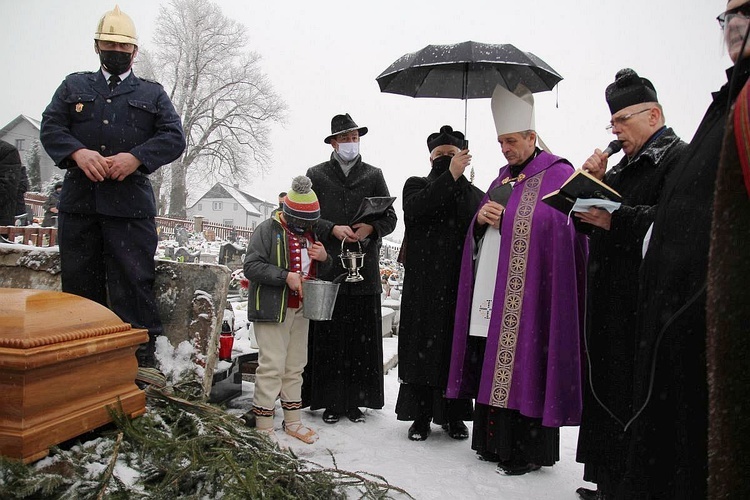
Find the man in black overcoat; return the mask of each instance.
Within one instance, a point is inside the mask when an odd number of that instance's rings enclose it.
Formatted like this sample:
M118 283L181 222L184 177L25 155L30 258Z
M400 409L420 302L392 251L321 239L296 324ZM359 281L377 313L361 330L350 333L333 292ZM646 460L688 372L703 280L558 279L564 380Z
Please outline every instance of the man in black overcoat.
M311 179L313 188L320 202L321 216L315 229L335 263L329 271L320 273L320 278L329 281L346 272L339 258L341 251L364 252L361 282L341 282L331 321L311 321L308 343L308 360L303 377L302 404L314 410L324 408L322 416L324 423L335 424L343 414L352 422L364 422L365 416L360 408L381 409L384 404L383 357L381 298L382 288L379 267L379 255L383 237L395 230L397 218L392 206L361 221L353 220L364 198L386 198L390 196L382 170L363 161L359 148L360 138L368 132L367 127L359 127L349 114L339 114L331 119L331 134L323 139L333 150L329 160L309 168L306 175Z
M708 456L707 445L708 413L706 356L706 285L716 177L729 109L750 75L750 47L741 48L750 23L750 11L747 0L730 0L719 21L724 33L728 53L735 65L727 72L729 82L713 95L713 99L680 164L669 177L659 200L651 240L641 268L634 379L632 437L627 459L627 468L621 498L636 499L707 499Z
M577 216L596 227L590 232L587 302L587 317L585 345L587 356L587 383L584 387L584 403L576 459L584 464L584 479L598 485L598 492L580 487L578 493L583 499L609 498L615 491L622 477L628 442L624 426L632 414L630 398L622 396L632 393L633 362L638 290L638 271L641 264L643 242L655 213L655 208L667 176L680 161L686 145L665 123L664 113L652 83L628 68L618 71L613 83L606 88L605 97L611 112L610 130L621 141L624 157L605 174L608 156L598 150L581 167L599 178L623 196L623 205L611 214L607 211L595 208Z
M431 421L443 426L453 439L466 439L469 434L463 420L473 420L471 399L444 399L450 360L458 280L465 235L484 193L467 180L463 173L472 157L464 146L464 135L446 125L426 139L430 153L431 169L428 177L409 177L403 187L403 202L406 249L404 255L405 278L401 306L398 349L400 388L396 407L397 419L413 422L407 434L410 440L425 440L429 435Z

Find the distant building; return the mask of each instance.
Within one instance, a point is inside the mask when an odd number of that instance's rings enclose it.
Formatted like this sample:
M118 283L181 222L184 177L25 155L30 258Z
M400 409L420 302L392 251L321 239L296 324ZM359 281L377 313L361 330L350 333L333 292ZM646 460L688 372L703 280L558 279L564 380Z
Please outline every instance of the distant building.
M25 115L19 115L0 130L0 140L3 140L13 145L18 149L23 164L28 168L27 161L27 155L32 148L35 142L37 142L40 156L40 178L42 186L50 180L55 173L61 178L63 172L56 167L53 161L47 154L39 142L40 132L40 121L29 117Z
M248 193L241 191L237 185L233 186L222 183L217 183L186 210L188 219L200 214L207 221L224 225L245 227L253 229L261 222L269 217L274 210L278 207L278 203L271 203L256 197Z

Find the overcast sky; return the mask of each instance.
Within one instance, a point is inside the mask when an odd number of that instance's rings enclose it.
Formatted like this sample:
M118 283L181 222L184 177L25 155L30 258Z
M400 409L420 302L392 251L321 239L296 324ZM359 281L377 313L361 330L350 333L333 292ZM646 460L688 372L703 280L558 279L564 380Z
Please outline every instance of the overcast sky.
M601 0L510 2L499 0L386 0L357 2L217 0L224 13L248 27L250 48L263 56L262 67L289 108L288 121L272 129L272 173L241 188L273 202L277 193L288 188L292 177L329 157L332 147L323 143L333 115L346 112L370 132L361 141L363 160L383 169L391 194L399 198L396 205L400 220L402 185L410 175L427 175L430 168L425 138L444 124L464 129L464 103L458 100L420 99L380 93L375 77L400 56L429 44L455 43L468 40L490 43L509 43L539 56L565 78L554 91L536 95L536 129L553 152L580 166L596 147L602 148L613 138L604 128L610 118L603 91L620 68L631 67L654 83L669 126L689 142L714 92L726 81L724 70L730 66L715 17L726 7L723 0L631 0L624 2ZM65 74L99 67L91 39L100 16L116 4L99 0L27 0L21 1L3 0L3 27L0 31L3 106L0 110L0 127L22 113L38 119ZM484 190L505 163L495 136L488 98L469 101L467 137L470 141L477 186ZM135 20L142 48L149 50L160 6L168 5L168 0L122 0L118 6ZM204 185L194 190L201 193L211 186Z

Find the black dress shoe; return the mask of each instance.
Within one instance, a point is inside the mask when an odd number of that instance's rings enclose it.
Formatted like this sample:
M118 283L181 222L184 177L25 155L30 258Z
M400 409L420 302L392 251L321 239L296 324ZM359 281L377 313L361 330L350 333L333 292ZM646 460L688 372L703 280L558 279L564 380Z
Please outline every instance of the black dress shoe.
M526 474L540 469L541 466L534 464L526 463L528 464L517 464L505 462L499 462L496 472L511 476L517 476Z
M597 488L597 490L593 490L588 488L583 487L579 487L576 492L582 500L604 500L605 496L602 491Z
M408 438L413 441L422 441L426 440L429 436L431 432L431 418L427 417L419 418L413 422L408 431Z
M463 421L453 421L442 426L443 429L448 432L448 434L452 439L461 440L469 438L469 432L467 427Z
M494 453L487 451L478 452L480 451L477 452L478 457L477 457L480 461L495 462L500 462L500 456L495 453Z
M351 421L356 423L365 422L365 418L364 415L360 409L356 407L347 410L347 418Z
M334 424L338 422L339 420L339 414L329 409L326 409L323 414L322 418L324 422L330 424Z

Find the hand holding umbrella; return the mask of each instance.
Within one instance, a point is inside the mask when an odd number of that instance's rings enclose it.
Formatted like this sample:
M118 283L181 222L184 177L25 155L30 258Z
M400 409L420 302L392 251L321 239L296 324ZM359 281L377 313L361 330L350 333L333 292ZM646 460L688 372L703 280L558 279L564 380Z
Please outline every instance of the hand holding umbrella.
M472 157L468 149L463 149L451 159L449 170L455 181L464 174L466 167L470 165Z

